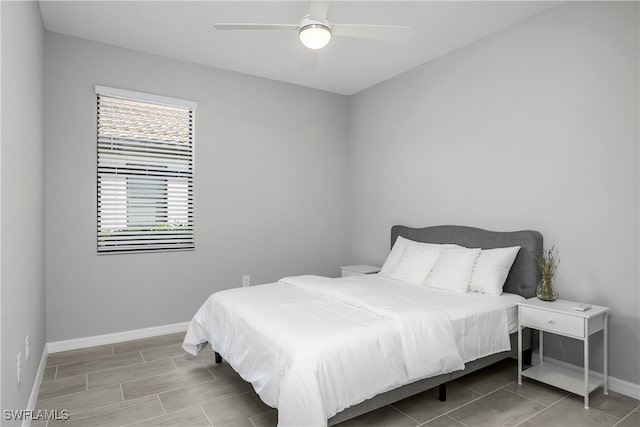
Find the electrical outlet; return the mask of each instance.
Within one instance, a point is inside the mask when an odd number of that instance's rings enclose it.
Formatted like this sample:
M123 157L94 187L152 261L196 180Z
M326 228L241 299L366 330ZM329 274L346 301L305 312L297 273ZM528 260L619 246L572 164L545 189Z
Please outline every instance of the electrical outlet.
M22 356L20 352L19 352L17 356L17 382L20 383L21 379L22 362L21 357Z
M243 287L247 287L250 286L250 275L243 275L242 278L242 285Z
M31 343L30 341L30 337L27 335L25 339L25 360L29 360L30 354L30 347Z

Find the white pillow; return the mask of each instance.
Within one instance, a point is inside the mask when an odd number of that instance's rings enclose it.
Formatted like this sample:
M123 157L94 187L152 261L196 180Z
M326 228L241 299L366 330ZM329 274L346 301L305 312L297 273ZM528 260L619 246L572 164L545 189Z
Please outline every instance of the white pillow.
M497 296L502 294L504 284L511 268L520 249L520 246L482 250L476 262L475 268L471 277L469 291L477 292Z
M438 248L453 247L461 247L453 244L437 244L418 242L407 239L401 236L398 236L390 252L379 273L381 276L389 277L398 264L403 255L404 251L407 246L425 246Z
M422 284L430 273L440 253L440 249L429 245L419 245L406 245L399 261L389 276L389 278L413 284Z
M474 267L481 250L478 248L453 247L455 248L443 248L432 270L425 283L429 287L458 292L467 292Z
M388 256L380 270L379 274L383 276L389 277L398 264L404 252L406 246L411 243L415 244L419 243L407 239L400 236L398 236Z

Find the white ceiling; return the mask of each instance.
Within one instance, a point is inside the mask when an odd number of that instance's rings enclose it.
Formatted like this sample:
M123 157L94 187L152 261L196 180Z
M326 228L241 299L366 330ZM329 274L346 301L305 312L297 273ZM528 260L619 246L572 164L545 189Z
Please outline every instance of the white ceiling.
M385 24L414 26L413 36L408 44L400 45L388 42L335 37L326 48L316 51L307 50L299 41L296 32L282 31L216 31L212 23L221 22L297 23L308 11L308 1L253 1L41 1L41 10L46 30L163 56L348 95L355 93L456 49L501 30L561 3L548 1L331 1L328 19L334 23Z

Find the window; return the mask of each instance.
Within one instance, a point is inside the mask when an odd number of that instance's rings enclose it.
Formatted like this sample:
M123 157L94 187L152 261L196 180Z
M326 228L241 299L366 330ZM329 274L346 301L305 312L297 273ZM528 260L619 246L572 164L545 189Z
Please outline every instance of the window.
M197 105L192 102L97 86L97 253L121 253L194 249L193 205L194 133L194 111Z

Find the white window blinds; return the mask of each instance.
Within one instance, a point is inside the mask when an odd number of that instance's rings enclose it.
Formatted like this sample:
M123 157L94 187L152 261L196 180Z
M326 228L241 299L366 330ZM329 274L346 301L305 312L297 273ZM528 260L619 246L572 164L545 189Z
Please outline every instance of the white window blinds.
M97 86L97 253L119 253L194 249L193 205L194 133L194 117L195 103Z

